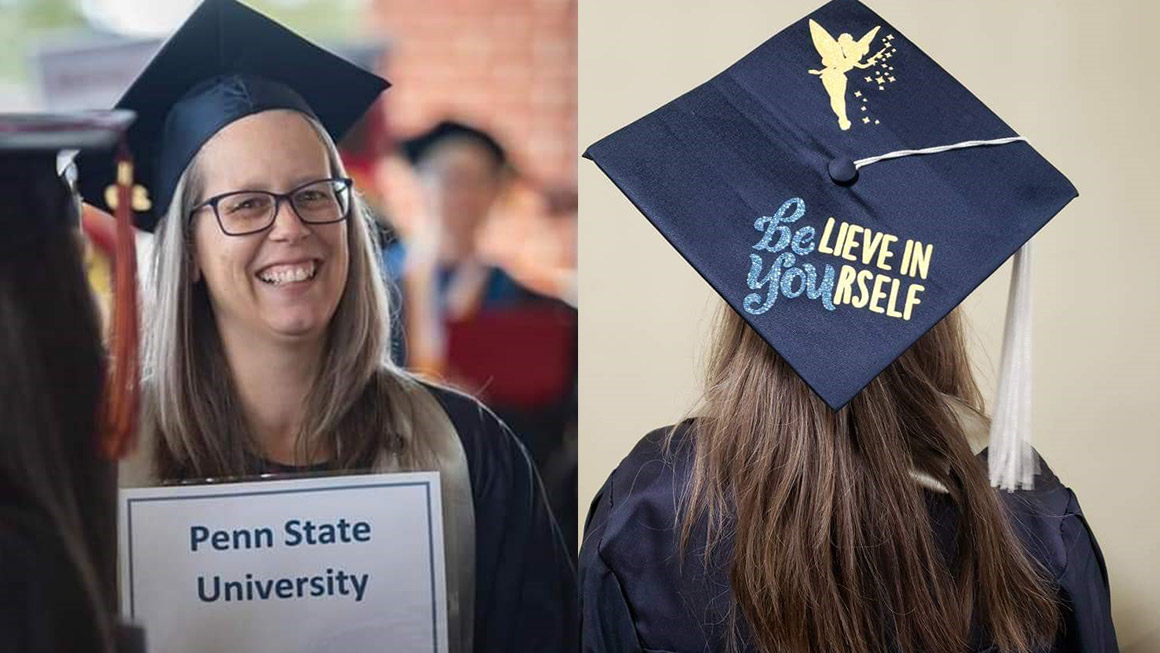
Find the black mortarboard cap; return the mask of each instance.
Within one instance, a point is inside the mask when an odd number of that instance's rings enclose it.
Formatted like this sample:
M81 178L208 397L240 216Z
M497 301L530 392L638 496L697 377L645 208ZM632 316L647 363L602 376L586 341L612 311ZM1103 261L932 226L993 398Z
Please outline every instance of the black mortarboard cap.
M64 151L80 150L113 161L113 150L133 120L131 111L104 111L61 114L38 114L30 113L0 114L0 194L4 197L3 206L0 210L0 250L20 247L47 234L79 226L79 208L68 182L58 170L59 155Z
M79 226L81 211L76 194L57 170L62 151L79 151L91 161L107 160L114 171L114 195L129 200L132 164L124 143L125 133L134 120L134 112L127 110L64 114L0 114L0 195L4 198L0 211L0 254L18 251L34 243ZM112 312L108 339L110 358L100 411L99 443L102 453L113 459L123 456L131 449L136 424L139 371L137 363L138 319L136 261L133 231L128 211L117 212L114 263L115 301Z
M205 0L166 43L117 104L117 108L133 109L139 116L129 134L129 144L137 164L136 173L140 189L134 190L134 220L140 228L152 231L168 207L180 176L203 144L224 127L241 118L270 109L292 109L317 118L336 142L390 84L385 80L313 44L260 13L234 0ZM83 197L99 207L109 209L105 192L115 179L115 168L84 156L80 162Z
M768 342L830 407L838 410L999 267L1077 194L1071 183L971 93L894 27L857 0L834 0L780 32L714 78L590 146L586 153L740 316Z
M495 158L497 165L502 166L506 164L506 152L497 140L487 132L466 124L444 119L429 129L401 142L400 147L407 160L413 165L417 165L430 154L435 146L451 140L465 140L476 143Z

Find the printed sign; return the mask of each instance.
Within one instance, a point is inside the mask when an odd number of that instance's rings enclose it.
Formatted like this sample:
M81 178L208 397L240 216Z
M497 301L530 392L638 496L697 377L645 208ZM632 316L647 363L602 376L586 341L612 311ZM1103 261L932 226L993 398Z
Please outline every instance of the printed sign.
M145 627L149 650L175 653L233 651L293 653L360 652L438 653L447 651L446 605L439 475L432 472L368 475L121 490L119 499L122 612Z

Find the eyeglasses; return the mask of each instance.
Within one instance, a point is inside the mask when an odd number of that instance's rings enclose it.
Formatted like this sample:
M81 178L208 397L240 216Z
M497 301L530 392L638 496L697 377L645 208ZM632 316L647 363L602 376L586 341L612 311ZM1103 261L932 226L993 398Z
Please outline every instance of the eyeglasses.
M207 207L212 208L220 228L228 236L243 236L265 231L273 226L283 200L287 201L298 218L306 224L324 224L340 222L346 219L349 213L352 182L351 178L333 178L311 181L282 194L265 191L241 190L213 196L190 211L190 217Z

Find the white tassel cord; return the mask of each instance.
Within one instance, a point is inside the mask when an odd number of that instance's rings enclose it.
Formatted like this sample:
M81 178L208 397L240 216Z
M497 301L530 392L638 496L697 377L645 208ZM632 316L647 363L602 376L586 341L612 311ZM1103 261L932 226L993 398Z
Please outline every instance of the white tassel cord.
M997 397L992 413L989 453L989 473L991 485L1009 491L1033 488L1035 469L1031 438L1031 246L1029 240L1014 256L1005 327Z
M857 169L885 160L916 155L936 154L957 149L995 145L1003 145L1016 142L1026 142L1024 137L1015 136L1005 138L982 140L972 140L951 144L920 149L900 150L857 160L853 163Z

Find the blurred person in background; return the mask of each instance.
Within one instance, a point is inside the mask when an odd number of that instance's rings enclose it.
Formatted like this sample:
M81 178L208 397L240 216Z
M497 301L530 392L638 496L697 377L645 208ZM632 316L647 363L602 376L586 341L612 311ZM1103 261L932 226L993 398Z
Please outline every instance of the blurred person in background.
M418 198L399 239L384 248L384 261L400 292L400 319L392 340L395 359L419 373L434 376L484 398L524 442L540 469L568 543L575 521L576 312L562 299L574 299L574 248L573 235L575 202L553 200L517 177L504 148L490 133L470 125L446 120L403 142L401 150L415 171Z
M421 187L421 204L405 239L387 246L384 255L388 271L400 284L404 297L402 326L405 339L399 343L398 357L417 372L454 377L454 370L448 358L448 323L461 321L480 312L535 303L543 298L516 282L505 270L479 256L477 237L504 191L512 173L504 149L490 134L459 122L445 121L402 143L402 151L415 170Z

